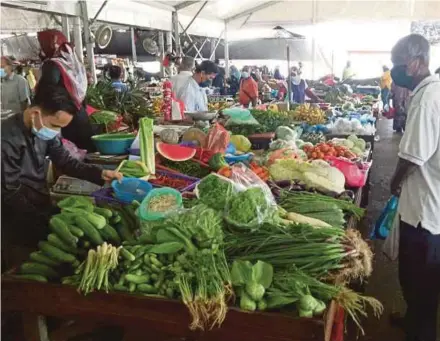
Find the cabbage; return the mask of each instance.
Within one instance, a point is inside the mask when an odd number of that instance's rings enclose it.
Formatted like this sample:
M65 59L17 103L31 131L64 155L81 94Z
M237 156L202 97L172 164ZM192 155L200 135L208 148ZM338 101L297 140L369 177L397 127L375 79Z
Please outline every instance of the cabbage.
M313 311L311 311L303 310L299 309L299 317L304 318L312 318L313 316Z
M299 305L299 310L306 311L313 311L317 305L318 303L318 302L313 296L309 295L305 295L301 297L298 303Z
M357 147L355 147L351 149L352 152L358 156L361 156L363 153L363 151Z
M245 292L243 292L241 297L240 298L240 309L248 311L255 311L257 306L256 307L256 302L251 299Z
M319 300L317 300L317 304L313 311L314 316L315 315L319 315L322 314L325 310L326 309L326 305L323 301Z
M296 140L296 145L298 148L302 148L305 143L303 140L299 139Z
M242 135L232 135L230 138L230 143L232 143L236 148L238 150L245 153L249 151L251 149L251 145L252 145L248 138Z
M286 140L284 141L296 140L297 136L297 132L292 129L286 126L279 126L276 130L275 132L277 139Z
M265 291L265 289L263 285L255 282L248 282L245 287L246 292L252 300L257 301L261 300L263 298Z
M354 147L356 147L360 149L361 151L365 151L366 147L366 143L365 140L361 139L357 139L354 143Z

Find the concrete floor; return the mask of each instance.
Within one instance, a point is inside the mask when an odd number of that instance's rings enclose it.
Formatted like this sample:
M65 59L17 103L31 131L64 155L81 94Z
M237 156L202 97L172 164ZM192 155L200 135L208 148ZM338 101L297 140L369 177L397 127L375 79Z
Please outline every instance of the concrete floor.
M364 323L365 335L361 340L370 341L403 341L404 337L402 332L390 326L388 322L389 314L393 312L405 312L405 305L401 293L398 281L397 261L393 262L387 259L381 252L383 241L374 241L373 245L375 256L373 272L371 277L366 285L366 295L372 296L381 301L385 308L384 315L378 320L370 316ZM394 133L392 129L392 120L380 119L378 123L378 134L380 137L380 141L375 143L375 147L370 179L371 187L367 215L362 228L362 232L364 236L368 236L376 220L379 216L384 206L390 195L389 189L390 179L393 174L397 160L398 147L401 135Z

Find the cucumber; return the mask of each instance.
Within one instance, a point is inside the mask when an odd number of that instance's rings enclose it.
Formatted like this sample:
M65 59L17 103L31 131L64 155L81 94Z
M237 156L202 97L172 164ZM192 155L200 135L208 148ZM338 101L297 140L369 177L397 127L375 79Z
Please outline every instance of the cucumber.
M137 289L139 292L151 294L155 294L157 293L157 289L153 286L149 284L138 284L137 287Z
M108 219L112 218L113 214L111 210L109 209L98 207L94 207L94 213L98 214Z
M146 275L142 275L126 274L125 276L125 280L128 282L136 284L148 283L150 280L150 276Z
M134 261L136 258L132 253L125 248L124 247L120 249L120 255L125 259L129 261Z
M114 215L110 220L111 224L114 225L120 222L121 220L121 219L120 215Z
M39 249L47 256L52 259L56 261L70 263L74 263L76 260L75 256L71 254L65 252L45 241L40 241L38 244Z
M72 225L73 224L69 224L67 225L70 231L74 236L78 238L82 238L84 235L84 234L83 230L82 230L76 226Z
M13 275L12 277L20 279L31 280L42 282L48 282L48 279L44 276L37 274L16 274L18 275Z
M75 248L70 247L70 246L65 243L55 234L52 233L48 235L47 239L50 244L56 247L65 252L73 254L77 254L78 250Z
M51 267L55 267L59 265L60 263L50 258L45 255L40 251L35 251L37 252L32 252L30 255L30 260L32 260L34 262L47 265Z
M136 290L136 284L132 282L130 283L129 284L129 292L135 292Z
M136 259L131 265L129 269L130 272L132 272L139 269L143 263L143 262L142 258L138 258L140 259Z
M130 230L127 226L123 218L120 223L116 224L115 227L118 233L121 238L121 240L131 242L135 242L135 240Z
M107 224L103 229L99 230L99 232L103 238L104 239L108 241L112 242L118 245L121 243L121 240L117 231L111 226Z
M92 242L97 245L101 245L104 242L99 232L98 231L88 220L81 216L75 216L75 221L79 228L82 229L84 233L91 241Z
M129 291L129 289L123 285L118 283L114 285L113 288L114 290L119 291Z
M70 231L67 225L60 217L55 216L50 219L49 225L51 229L54 233L58 235L58 237L69 245L75 247L78 241L78 238L73 235Z
M59 277L59 274L52 268L51 267L44 264L31 262L24 262L20 267L20 274L30 274L39 275L43 276L47 278L55 278Z

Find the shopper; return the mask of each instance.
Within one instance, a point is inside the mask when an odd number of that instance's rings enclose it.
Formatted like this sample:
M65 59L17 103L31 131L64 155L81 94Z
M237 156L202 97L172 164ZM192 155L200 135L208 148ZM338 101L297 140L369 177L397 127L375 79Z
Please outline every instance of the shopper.
M125 92L129 89L128 88L127 84L122 81L122 79L123 71L121 67L117 65L111 65L109 69L109 76L111 80L111 84L115 91L121 93L121 92Z
M430 75L429 66L430 45L422 35L412 34L400 39L392 50L393 67L391 74L394 83L411 91L411 98L408 109L408 119L405 132L399 146L399 158L396 170L391 182L391 192L396 195L400 195L398 211L400 215L399 278L407 308L404 325L408 341L439 341L436 334L440 287L440 120L440 81L436 75Z
M343 71L342 80L343 81L349 80L353 78L355 75L355 74L352 69L351 65L351 61L347 61L346 65Z
M1 110L10 110L14 113L22 112L30 103L30 89L27 80L22 76L16 73L15 73L12 59L4 56L1 56L1 67L0 71L1 81Z
M253 108L258 104L258 85L256 81L252 78L249 71L249 67L244 67L241 73L242 78L240 82L239 95L239 103L247 108L251 103Z
M52 212L52 208L46 181L47 169L46 157L50 158L55 167L67 175L86 180L101 185L113 179L121 179L122 175L116 171L105 170L93 165L84 164L71 157L69 153L65 150L58 136L61 129L69 124L78 111L76 104L64 87L51 85L38 87L32 105L23 112L13 115L1 122L1 147L2 155L1 159L2 229L2 252L8 268L13 265L17 265L28 257L30 251L36 249L37 243L47 235L48 227L48 219Z
M381 97L382 102L384 110L389 109L389 96L390 94L392 81L391 77L390 70L387 66L384 65L382 69L383 69L383 73L380 79Z
M395 109L395 115L393 121L393 130L398 133L402 133L405 129L407 113L407 108L409 97L410 92L408 89L398 86L394 83L392 83L391 88L390 99L392 100L394 111Z
M208 111L208 105L207 96L205 91L200 85L208 81L212 81L215 77L218 71L217 67L212 61L206 60L201 63L202 64L196 66L195 71L192 77L189 77L186 83L180 89L176 94L177 99L182 100L185 105L185 110L189 112L193 112Z
M274 75L274 79L279 80L283 80L284 78L284 76L283 78L280 72L280 67L278 66L275 67Z
M46 87L50 85L59 85L64 87L70 94L79 110L78 114L74 116L70 124L62 128L61 133L64 138L74 143L78 148L93 152L97 149L91 139L93 135L92 127L88 119L84 101L87 89L87 76L85 67L79 60L63 33L57 30L49 30L38 32L37 37L41 48L40 57L43 62L41 70L41 76L36 86Z
M224 95L226 94L225 87L225 68L220 66L220 64L219 59L216 59L215 62L216 66L217 64L218 72L216 76L213 80L212 82L212 86L215 88L218 88L220 92L220 95Z
M232 65L230 68L230 76L228 82L229 86L229 90L228 94L235 97L235 96L239 90L241 77L241 73L236 66Z
M291 69L290 82L291 80L292 92L290 98L292 102L301 104L305 102L306 95L314 102L322 102L308 87L307 83L301 76L299 72L299 68L294 65Z
M178 93L183 86L188 82L189 78L193 75L193 71L195 67L195 62L194 58L189 56L184 56L186 57L183 57L181 62L179 66L179 71L178 75L175 76L170 79L172 84L173 85L172 90L174 93Z

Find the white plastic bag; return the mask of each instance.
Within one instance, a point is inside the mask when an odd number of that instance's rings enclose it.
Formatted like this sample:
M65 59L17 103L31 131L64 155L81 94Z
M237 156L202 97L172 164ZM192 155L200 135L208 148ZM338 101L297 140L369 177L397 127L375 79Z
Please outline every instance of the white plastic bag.
M400 226L400 215L396 214L394 219L392 228L382 247L382 252L392 261L393 261L397 260L399 253Z

